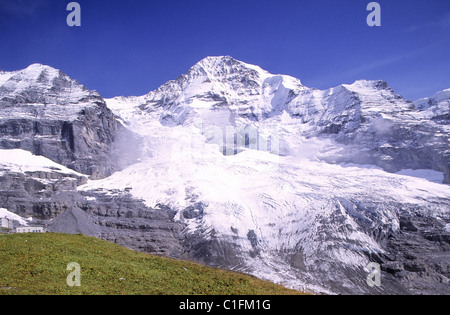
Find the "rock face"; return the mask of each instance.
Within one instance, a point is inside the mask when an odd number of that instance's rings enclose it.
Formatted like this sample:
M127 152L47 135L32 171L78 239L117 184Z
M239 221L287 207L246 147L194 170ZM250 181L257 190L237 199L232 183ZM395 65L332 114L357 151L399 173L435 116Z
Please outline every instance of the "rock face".
M6 170L0 178L0 202L11 211L24 217L45 218L57 216L69 208L72 202L69 197L66 201L63 197L59 201L53 200L59 191L75 191L77 186L87 181L87 178L70 175L62 175L55 172L29 172L25 174L13 172Z
M135 161L138 144L138 138L121 125L107 107L103 99L97 92L89 91L83 86L60 71L47 66L35 64L23 70L15 72L2 74L0 84L0 149L23 149L31 152L36 155L41 155L81 173L89 175L93 178L102 178L108 176Z
M184 238L182 234L185 224L173 222L170 212L159 209L152 209L145 206L141 201L133 199L128 193L122 193L113 197L96 192L89 192L70 197L72 201L72 207L51 221L44 221L50 231L75 234L79 233L100 238L104 240L119 244L132 249L152 254L178 258L185 252L182 244Z
M400 218L400 231L387 240L386 247L390 249L390 254L385 256L380 256L380 261L382 270L389 274L410 292L424 294L435 294L438 292L448 294L448 287L450 284L449 254L448 249L450 242L450 234L445 229L445 224L431 217L424 217L408 214L404 214L405 216Z
M86 184L88 180L87 176L62 167L58 168L56 163L42 157L34 156L23 150L0 150L0 203L14 213L26 218L31 217L34 223L43 224L48 231L73 234L83 234L104 239L137 250L154 254L175 257L179 257L184 251L182 245L184 237L181 233L186 225L172 221L174 215L167 209L152 209L144 205L142 201L133 199L131 195L125 191L116 193L112 196L98 191L81 192L76 189L81 185ZM18 161L9 162L8 156Z
M449 134L450 95L447 90L413 103L396 94L384 81L361 81L324 90L305 87L298 79L283 75L273 75L257 66L247 64L227 56L205 58L183 75L144 96L103 100L97 92L90 91L57 70L39 64L14 72L0 72L0 149L0 171L0 201L2 208L44 224L51 232L80 233L101 238L143 252L197 261L212 266L244 272L297 289L336 294L450 294L450 201ZM365 268L372 262L381 268L381 286L370 286L367 281L370 271Z

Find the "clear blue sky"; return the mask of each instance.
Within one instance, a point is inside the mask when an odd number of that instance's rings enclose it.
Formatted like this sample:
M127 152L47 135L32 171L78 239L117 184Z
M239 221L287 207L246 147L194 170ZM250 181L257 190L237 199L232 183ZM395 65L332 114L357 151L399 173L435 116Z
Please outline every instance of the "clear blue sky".
M230 55L245 62L256 64L273 73L291 75L300 79L306 86L324 89L360 79L384 79L398 93L412 100L431 95L440 90L450 87L450 0L380 0L382 26L372 28L366 25L367 12L366 7L371 0L206 0L80 0L82 27L68 27L66 6L72 0L0 0L0 69L11 71L24 68L33 63L43 63L62 70L88 87L99 91L104 97L142 95L185 72L198 61L209 55Z

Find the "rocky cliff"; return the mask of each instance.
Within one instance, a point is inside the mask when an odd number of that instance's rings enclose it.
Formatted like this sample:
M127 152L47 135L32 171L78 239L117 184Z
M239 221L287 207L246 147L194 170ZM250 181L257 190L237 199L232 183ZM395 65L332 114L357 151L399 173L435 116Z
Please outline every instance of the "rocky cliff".
M89 175L93 178L104 178L132 163L136 160L136 153L139 148L138 137L122 126L107 107L103 99L97 92L88 90L83 86L60 71L44 65L35 64L23 70L9 73L2 72L0 84L0 149L23 149L31 152L36 155L41 155L81 173Z

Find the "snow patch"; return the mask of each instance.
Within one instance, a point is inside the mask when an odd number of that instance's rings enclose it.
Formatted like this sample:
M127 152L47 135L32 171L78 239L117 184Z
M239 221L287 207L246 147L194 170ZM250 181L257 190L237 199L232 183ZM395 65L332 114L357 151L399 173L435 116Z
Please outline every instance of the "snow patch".
M12 150L0 150L0 168L5 168L9 170L9 171L22 173L29 172L43 171L44 172L55 172L74 175L81 176L86 176L76 172L47 158L40 156L33 155L31 152L19 149L14 149Z
M27 226L28 226L28 223L25 219L18 215L8 211L7 209L1 208L0 209L0 218L6 218L10 220L17 221L22 225Z

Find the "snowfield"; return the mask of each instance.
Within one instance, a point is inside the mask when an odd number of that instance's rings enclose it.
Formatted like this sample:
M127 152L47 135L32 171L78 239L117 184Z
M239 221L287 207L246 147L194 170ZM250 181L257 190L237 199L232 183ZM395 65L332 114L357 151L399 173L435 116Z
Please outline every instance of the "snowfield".
M19 149L15 149L11 150L0 150L0 172L4 169L10 172L17 172L21 173L32 172L54 172L74 175L82 177L86 175L84 175L76 172L47 158L40 156L33 155L31 152Z

